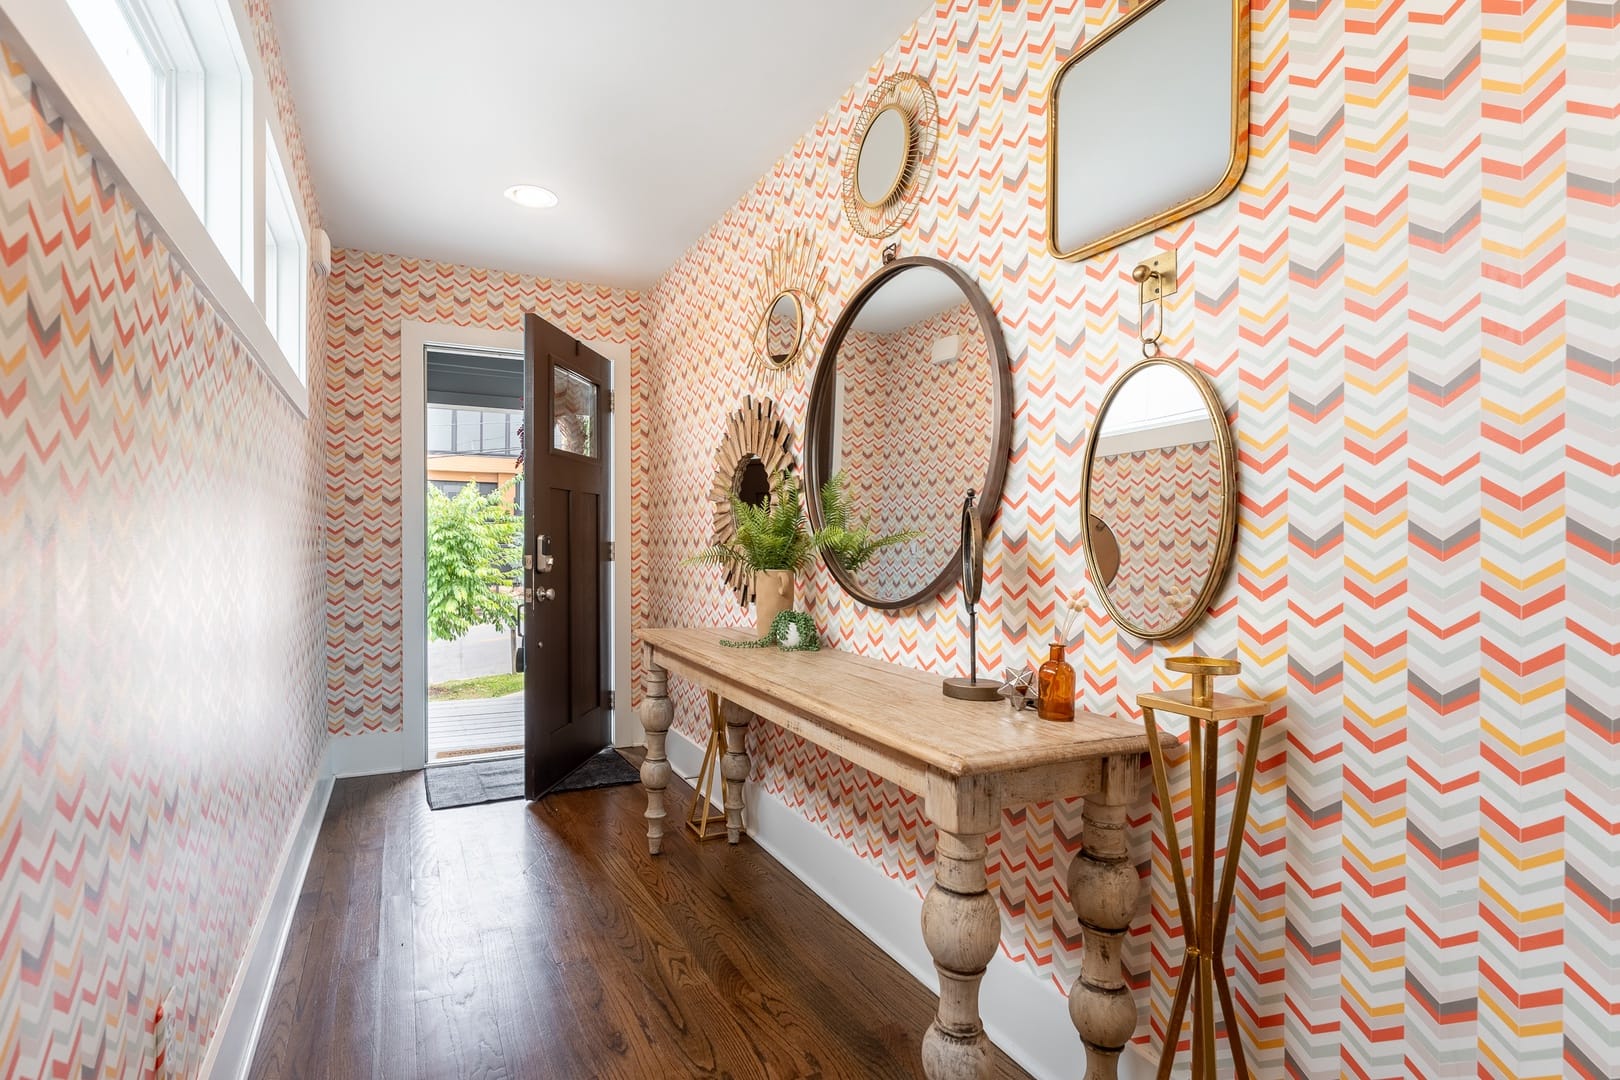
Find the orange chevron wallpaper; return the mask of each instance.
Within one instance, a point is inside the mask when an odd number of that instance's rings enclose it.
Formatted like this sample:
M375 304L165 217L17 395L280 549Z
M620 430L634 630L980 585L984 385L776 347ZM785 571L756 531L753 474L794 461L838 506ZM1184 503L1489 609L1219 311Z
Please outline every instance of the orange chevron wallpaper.
M1201 215L1078 265L1054 261L1044 250L1046 85L1060 61L1117 15L1118 2L938 2L646 296L645 614L650 623L745 624L721 583L678 561L707 537L706 468L725 415L745 393L773 396L801 425L809 370L784 380L750 370L751 297L775 238L802 229L824 248L830 317L879 263L879 245L853 235L839 205L839 158L864 94L889 72L916 71L940 99L939 161L919 213L898 235L902 254L934 254L974 273L1002 318L1014 366L1016 436L1007 490L989 543L980 664L1023 665L1052 634L1060 594L1082 586L1080 464L1087 429L1104 390L1137 355L1132 266L1151 250L1177 248L1184 281L1166 312L1169 352L1197 362L1226 401L1240 451L1241 517L1235 572L1204 623L1186 640L1147 645L1120 634L1093 605L1081 654L1086 707L1131 712L1137 691L1172 682L1161 660L1191 649L1243 659L1242 690L1273 702L1240 873L1230 955L1244 1041L1262 1077L1618 1076L1620 770L1617 452L1620 199L1620 6L1610 0L1254 0L1252 160L1239 193ZM750 733L756 782L913 890L928 885L934 841L917 799L766 725ZM1010 808L992 842L992 881L1003 915L1003 952L1066 988L1076 974L1079 937L1063 883L1081 832L1076 804ZM831 645L937 672L963 672L965 629L955 594L897 617L860 608L819 571L807 579L808 605ZM1130 943L1147 1041L1158 1043L1179 946L1168 896L1154 887ZM1167 867L1144 800L1136 828L1141 869L1161 883ZM676 725L701 740L701 703L682 686Z
M879 550L857 575L872 596L903 597L917 592L951 559L959 541L961 504L965 488L979 484L993 439L989 397L960 393L960 386L991 386L988 344L971 304L964 304L888 335L850 330L840 350L839 373L844 383L844 417L883 418L883 423L859 422L846 425L841 466L847 473L850 500L857 513L869 516L876 534L893 534L917 526L925 535ZM962 354L951 365L932 364L929 352L937 338L956 334Z
M1220 455L1214 444L1208 441L1097 456L1092 473L1092 510L1110 529L1121 551L1118 570L1108 589L1110 598L1131 622L1146 630L1170 625L1157 620L1166 612L1185 612L1202 585L1220 539L1221 497Z
M160 999L174 991L172 1076L197 1076L284 845L297 823L325 746L321 427L299 415L243 348L122 191L107 178L9 51L0 90L0 552L0 793L0 1074L8 1078L145 1076L153 1016ZM263 3L249 6L307 199L302 148ZM312 413L320 416L322 286L312 280Z
M519 331L525 311L534 311L578 338L632 343L632 403L626 412L632 427L632 460L641 456L639 398L634 373L639 366L640 298L637 293L396 256L337 250L327 286L325 412L327 596L327 722L335 736L397 731L402 725L401 383L400 320ZM637 524L645 490L638 472L632 479L633 530L631 560L639 562L643 534ZM632 587L632 622L642 626L644 604L639 587ZM632 644L634 685L640 693L640 648Z

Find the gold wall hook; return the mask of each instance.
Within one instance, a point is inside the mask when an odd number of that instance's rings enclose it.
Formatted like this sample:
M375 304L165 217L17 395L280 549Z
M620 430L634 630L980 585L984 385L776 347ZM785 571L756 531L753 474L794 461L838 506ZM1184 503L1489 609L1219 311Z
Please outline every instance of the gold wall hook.
M1138 285L1139 307L1139 332L1144 357L1151 358L1160 354L1159 340L1164 329L1163 298L1177 292L1179 287L1177 258L1175 248L1155 254L1136 266L1132 272L1132 278ZM1147 332L1146 306L1150 303L1156 303L1158 327L1150 336Z

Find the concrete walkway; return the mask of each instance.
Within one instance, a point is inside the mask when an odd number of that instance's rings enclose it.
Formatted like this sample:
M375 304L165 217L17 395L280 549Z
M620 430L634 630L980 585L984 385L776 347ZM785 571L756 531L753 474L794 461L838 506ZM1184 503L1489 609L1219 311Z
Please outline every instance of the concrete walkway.
M449 701L428 701L428 761L469 759L480 754L521 749L523 745L523 693L498 698Z
M430 685L474 677L512 672L512 646L510 632L480 625L454 641L428 641L428 680Z

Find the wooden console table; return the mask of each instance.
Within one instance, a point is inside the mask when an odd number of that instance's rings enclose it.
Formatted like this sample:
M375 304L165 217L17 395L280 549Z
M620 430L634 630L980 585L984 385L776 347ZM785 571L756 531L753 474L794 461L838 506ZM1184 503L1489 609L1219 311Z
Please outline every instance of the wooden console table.
M1148 738L1142 723L1079 711L1073 724L1009 717L1004 704L959 701L943 696L938 677L833 650L805 653L724 648L721 638L738 634L710 629L650 629L642 634L648 658L642 714L649 749L640 774L647 792L648 850L658 855L664 834L664 793L671 775L665 745L674 710L666 691L670 671L722 697L727 749L722 761L729 840L735 844L742 830L743 786L749 771L744 738L750 718L756 715L924 797L925 812L938 831L934 882L924 900L921 929L941 981L938 1011L923 1040L923 1071L933 1080L987 1077L992 1058L979 1014L978 986L999 942L1000 917L986 884L986 834L998 827L1001 807L1083 795L1083 853L1072 863L1067 883L1085 936L1081 973L1070 993L1069 1012L1086 1050L1086 1080L1115 1080L1119 1055L1134 1032L1138 1010L1123 978L1120 945L1141 894L1137 870L1127 861L1126 815L1137 794Z

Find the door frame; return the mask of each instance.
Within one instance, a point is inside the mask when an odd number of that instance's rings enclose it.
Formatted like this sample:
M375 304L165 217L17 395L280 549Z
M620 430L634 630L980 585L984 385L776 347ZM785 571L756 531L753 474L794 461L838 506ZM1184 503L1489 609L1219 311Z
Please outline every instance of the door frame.
M356 748L374 767L353 767L340 773L411 771L427 765L426 684L426 431L425 348L429 345L523 351L523 331L401 319L400 328L401 388L402 638L403 730L397 734L352 736L341 741L363 744ZM613 458L610 482L610 531L617 553L610 577L609 615L613 621L609 662L615 703L610 724L615 746L643 745L644 731L629 705L631 698L631 571L630 380L631 344L580 337L580 341L608 359L612 365L612 389L616 407L609 423Z

